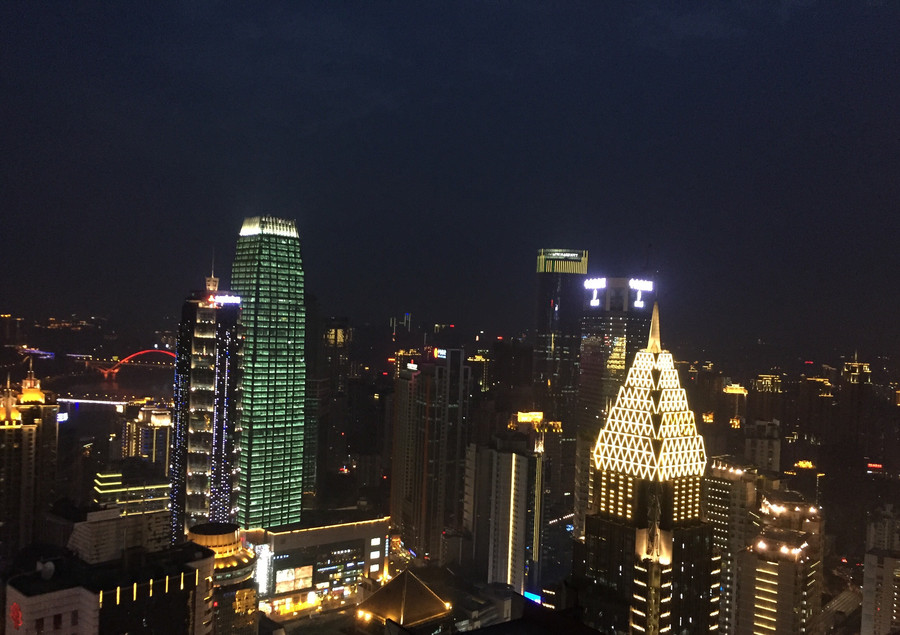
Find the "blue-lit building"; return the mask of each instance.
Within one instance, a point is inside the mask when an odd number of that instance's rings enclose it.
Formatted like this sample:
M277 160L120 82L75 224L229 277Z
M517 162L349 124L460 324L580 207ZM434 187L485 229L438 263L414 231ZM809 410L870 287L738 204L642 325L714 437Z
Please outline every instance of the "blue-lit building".
M231 293L218 290L218 279L209 277L204 291L195 293L184 303L176 346L176 364L170 477L171 481L172 537L175 542L183 540L187 529L197 524L212 522L235 522L237 501L236 478L237 461L236 443L240 377L241 351L238 323L240 312L240 298Z

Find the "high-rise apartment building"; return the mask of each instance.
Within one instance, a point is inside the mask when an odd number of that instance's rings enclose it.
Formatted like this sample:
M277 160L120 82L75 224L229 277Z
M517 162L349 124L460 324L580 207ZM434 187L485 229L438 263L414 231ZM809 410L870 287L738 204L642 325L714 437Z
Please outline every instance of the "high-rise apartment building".
M713 526L713 541L721 557L721 596L718 620L720 633L732 635L736 632L738 587L739 581L737 559L759 532L760 526L757 496L757 475L755 467L735 462L728 457L716 457L710 461L704 483L702 506L708 521Z
M42 390L32 368L30 368L18 391L14 389L7 378L7 384L0 395L0 569L8 564L17 551L40 538L44 515L53 501L56 484L58 440L57 405L53 394Z
M469 442L469 404L471 389L470 369L465 363L465 353L460 349L434 349L434 358L429 362L410 363L401 371L397 380L394 399L391 499L391 519L404 544L415 556L441 563L444 559L442 552L442 535L445 529L456 531L462 528L466 448Z
M738 578L736 599L737 615L734 632L739 635L752 635L763 632L775 635L800 633L816 635L824 631L821 616L821 603L824 581L822 565L824 545L823 522L819 508L805 500L801 494L786 490L770 490L762 493L759 510L762 529L750 542L747 548L737 556Z
M540 526L536 524L536 497L540 495L538 476L538 459L534 454L510 448L478 446L471 444L468 449L464 525L472 537L474 562L478 569L479 577L490 583L506 584L519 594L533 589L535 583L527 585L534 554L540 550Z
M464 511L464 529L471 542L469 557L473 563L472 570L478 578L487 582L509 585L518 593L541 591L542 535L546 525L543 511L544 485L547 476L542 454L546 437L558 432L558 422L544 422L542 412L519 412L509 426L510 430L494 436L488 445L470 444L467 450Z
M745 460L762 471L778 473L781 471L781 425L778 420L770 421L757 421L750 424L745 424L744 455Z
M183 540L187 529L194 525L211 522L233 522L236 514L237 494L235 473L237 466L236 443L241 358L238 322L240 314L240 298L233 294L218 290L218 278L208 277L205 291L195 292L184 304L176 342L176 366L174 390L174 427L170 462L172 526L172 539L176 542Z
M573 526L576 539L582 539L584 534L584 519L592 501L592 469L591 452L600 430L625 378L626 369L631 366L636 352L646 346L655 294L653 281L634 278L594 278L584 279L579 378L574 500L575 512Z
M252 217L245 220L240 231L232 273L231 289L241 298L242 308L240 322L243 360L238 469L238 524L244 527L271 527L300 521L304 489L305 429L304 413L306 381L304 280L299 235L294 221L270 217Z
M738 559L739 571L738 619L735 633L742 635L755 635L761 633L776 635L801 634L813 634L819 632L815 623L818 613L814 591L821 589L816 584L816 578L821 562L811 554L805 531L765 527L751 546L740 554Z
M647 349L638 352L594 447L595 487L594 506L586 519L583 571L595 586L587 594L587 622L605 633L705 633L718 631L719 557L713 553L712 527L701 516L701 480L706 468L706 451L676 371L671 353L661 350L658 313L654 306Z
M886 635L900 631L900 515L892 505L887 504L870 515L867 531L867 550L865 555L861 627L861 635Z

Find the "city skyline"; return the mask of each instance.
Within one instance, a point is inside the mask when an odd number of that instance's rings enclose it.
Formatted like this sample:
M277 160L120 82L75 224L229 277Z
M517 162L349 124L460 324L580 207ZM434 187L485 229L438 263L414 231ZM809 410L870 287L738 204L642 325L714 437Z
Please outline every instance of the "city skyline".
M823 7L820 3L784 3L753 7L573 6L564 11L534 2L500 9L479 5L392 8L270 5L264 8L154 7L83 9L11 3L0 9L8 31L4 44L3 112L11 156L0 203L9 216L43 228L40 258L23 241L10 244L4 284L12 290L3 310L32 317L68 312L95 313L150 329L163 327L215 253L216 269L224 271L233 254L231 237L243 217L264 214L296 219L306 240L307 286L327 312L365 323L406 312L511 334L531 327L531 264L536 248L559 247L588 250L590 274L653 276L673 332L709 353L762 340L823 356L830 351L893 354L899 343L890 320L900 307L882 273L894 270L899 134L890 107L900 93L894 6Z

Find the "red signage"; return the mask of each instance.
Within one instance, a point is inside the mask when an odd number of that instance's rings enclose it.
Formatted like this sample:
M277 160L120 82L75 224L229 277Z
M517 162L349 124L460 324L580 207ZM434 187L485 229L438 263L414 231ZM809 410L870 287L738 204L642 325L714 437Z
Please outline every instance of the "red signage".
M21 609L17 602L13 602L10 608L10 618L16 630L19 630L23 623L23 618Z
M883 468L883 465L879 463L868 463L867 466L870 469L877 469L879 470Z

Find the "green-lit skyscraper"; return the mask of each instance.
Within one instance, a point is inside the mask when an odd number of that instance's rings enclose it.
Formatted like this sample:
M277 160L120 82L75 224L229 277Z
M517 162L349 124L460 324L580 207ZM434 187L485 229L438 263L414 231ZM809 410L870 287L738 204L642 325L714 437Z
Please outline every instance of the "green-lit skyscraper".
M304 353L305 329L304 282L299 236L294 221L270 217L246 218L240 231L232 274L232 290L242 298L243 366L242 404L240 412L238 522L244 527L271 527L299 521L303 494L304 450L304 410L306 369Z

